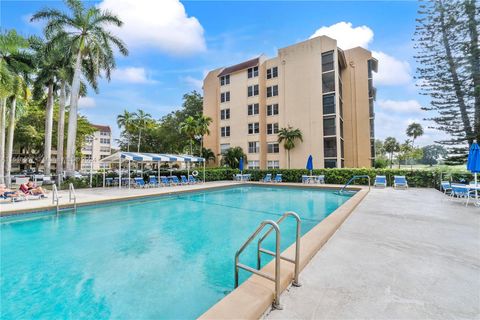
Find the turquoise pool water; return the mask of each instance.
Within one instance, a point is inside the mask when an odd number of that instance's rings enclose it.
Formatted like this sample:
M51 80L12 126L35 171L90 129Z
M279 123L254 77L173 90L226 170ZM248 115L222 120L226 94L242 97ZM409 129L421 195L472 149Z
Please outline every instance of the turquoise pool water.
M337 195L333 191L278 187L238 186L229 188L141 200L85 207L80 207L76 214L65 213L57 217L51 214L1 220L0 305L1 319L191 319L199 316L233 289L234 255L236 251L263 219L279 219L282 213L288 210L296 211L302 218L303 235L347 200L352 195ZM283 250L294 242L295 224L289 218L281 225ZM254 244L250 251L246 251L240 261L255 266L255 248ZM265 247L271 247L275 238L273 233ZM241 274L243 280L250 276L246 272Z

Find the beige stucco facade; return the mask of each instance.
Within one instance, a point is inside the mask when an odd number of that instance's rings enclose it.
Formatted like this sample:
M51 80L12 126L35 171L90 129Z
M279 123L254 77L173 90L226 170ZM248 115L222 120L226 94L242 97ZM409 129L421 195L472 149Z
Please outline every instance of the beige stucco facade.
M297 141L295 148L290 151L290 168L304 168L309 154L313 156L314 168L333 167L370 167L373 159L371 152L373 117L370 106L370 96L374 91L371 80L369 86L369 68L375 70L377 63L369 51L362 48L355 48L344 51L337 47L336 40L325 36L321 36L278 50L278 56L270 59L263 56L235 65L210 71L204 80L204 114L213 119L210 129L210 135L204 137L205 147L213 150L217 156L217 165L223 149L240 146L247 155L248 166L252 168L288 168L287 153L282 144L276 145L278 137L275 129L290 127L301 129L303 142ZM257 103L259 107L248 107Z

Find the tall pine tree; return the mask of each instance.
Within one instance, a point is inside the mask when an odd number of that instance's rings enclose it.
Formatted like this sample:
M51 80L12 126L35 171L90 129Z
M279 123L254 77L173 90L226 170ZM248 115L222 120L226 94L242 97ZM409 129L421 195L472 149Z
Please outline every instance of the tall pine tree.
M435 128L446 132L451 138L437 142L449 146L450 162L464 162L468 148L475 140L480 141L480 54L478 45L479 15L479 7L475 0L421 0L418 12L419 16L414 39L417 52L416 59L418 64L417 77L421 93L430 97L430 105L423 110L433 111L434 115L430 119L436 124Z

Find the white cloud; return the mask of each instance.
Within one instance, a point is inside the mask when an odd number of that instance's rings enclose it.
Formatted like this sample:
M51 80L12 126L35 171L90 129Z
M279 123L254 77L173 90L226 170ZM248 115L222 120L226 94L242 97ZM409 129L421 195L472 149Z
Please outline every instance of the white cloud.
M93 108L96 106L96 102L94 98L90 97L86 96L88 97L80 97L78 104L79 108L84 108L82 109L89 108Z
M420 103L416 100L411 99L411 100L398 101L385 99L387 100L381 100L379 99L376 103L377 106L383 110L387 112L411 113L415 113L422 112Z
M127 67L125 68L119 68L114 70L112 74L112 79L123 82L132 83L154 83L155 81L148 78L147 74L145 69L140 67Z
M129 47L141 47L156 48L164 52L171 54L190 54L205 51L206 47L203 28L199 22L195 17L188 17L183 4L178 0L163 0L159 1L145 0L104 0L98 5L102 9L109 10L117 14L124 23L122 27L115 30L115 33L126 42Z
M182 79L188 84L196 89L202 89L203 84L203 80L194 78L195 77L187 76Z
M406 85L411 84L412 80L411 69L409 62L399 60L392 56L380 51L373 51L372 54L379 62L378 65L378 73L374 73L375 84L382 85Z
M348 22L340 22L327 27L323 26L316 30L312 36L310 36L310 39L318 36L325 35L332 38L337 40L337 44L340 48L344 49L348 49L353 48L359 46L364 48L368 48L369 43L373 41L374 33L369 27L364 25L356 27L352 27L352 23Z

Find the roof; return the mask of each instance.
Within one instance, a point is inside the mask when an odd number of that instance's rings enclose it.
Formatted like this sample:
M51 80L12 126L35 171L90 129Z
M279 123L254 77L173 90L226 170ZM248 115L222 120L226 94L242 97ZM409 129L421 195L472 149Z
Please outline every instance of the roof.
M100 162L109 163L117 163L120 161L125 161L154 162L204 162L204 158L188 155L179 155L163 154L147 153L131 152L119 151L105 158L100 160Z
M250 68L258 65L259 63L259 57L252 59L235 65L224 68L218 75L218 77L219 77L230 74L234 72Z
M92 128L93 127L97 129L97 131L106 132L111 132L111 130L110 126L106 125L102 125L92 124Z

